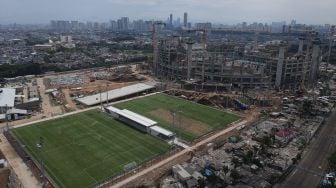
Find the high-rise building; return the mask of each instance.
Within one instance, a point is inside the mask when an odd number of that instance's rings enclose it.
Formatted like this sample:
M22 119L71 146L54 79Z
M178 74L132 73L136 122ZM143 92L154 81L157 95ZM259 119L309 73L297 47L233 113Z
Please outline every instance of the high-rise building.
M53 29L64 32L67 31L71 30L71 23L69 21L59 20L53 20L52 22L51 20L51 25L52 29Z
M202 23L196 23L195 25L196 29L207 30L208 30L208 31L212 29L212 24L209 22L206 22Z
M129 29L129 18L127 17L123 17L117 20L118 30L120 31L124 31Z
M79 22L77 21L71 21L71 26L72 30L78 30L79 28Z
M170 26L174 25L173 24L173 14L170 14L169 21Z
M118 29L118 25L116 21L115 20L111 20L110 22L110 26L112 31L116 31Z
M296 20L292 20L291 22L291 26L295 26L296 24Z
M184 22L183 26L186 27L187 27L188 21L188 17L187 19L188 15L186 11L184 14Z
M180 18L177 18L176 23L175 22L176 27L180 27L181 25L181 23Z
M282 32L284 24L285 26L286 24L286 22L284 21L280 22L272 22L271 29L272 27L272 33L278 33Z

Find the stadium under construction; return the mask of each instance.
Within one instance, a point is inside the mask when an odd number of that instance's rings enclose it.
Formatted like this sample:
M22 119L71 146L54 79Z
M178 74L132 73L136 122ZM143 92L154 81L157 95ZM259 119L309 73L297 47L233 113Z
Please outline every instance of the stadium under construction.
M322 57L320 42L317 33L307 32L299 37L297 37L298 47L294 52L289 50L293 44L289 44L286 40L271 40L266 42L260 43L256 40L244 43L236 42L212 40L208 40L210 31L205 29L181 31L179 34L164 34L156 25L153 34L153 47L154 51L153 66L153 73L160 79L178 81L182 83L184 89L203 90L228 90L249 88L298 89L308 88L316 82L319 74L319 67Z

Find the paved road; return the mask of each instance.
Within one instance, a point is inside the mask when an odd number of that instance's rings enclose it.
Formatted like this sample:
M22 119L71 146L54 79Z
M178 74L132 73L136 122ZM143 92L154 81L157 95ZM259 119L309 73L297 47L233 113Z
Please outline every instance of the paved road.
M316 138L313 139L311 143L308 147L303 155L302 159L298 165L287 178L282 184L275 186L278 188L316 188L319 184L321 180L323 174L327 168L327 159L330 153L336 150L336 112L335 110L327 121L325 125L322 125L321 129Z

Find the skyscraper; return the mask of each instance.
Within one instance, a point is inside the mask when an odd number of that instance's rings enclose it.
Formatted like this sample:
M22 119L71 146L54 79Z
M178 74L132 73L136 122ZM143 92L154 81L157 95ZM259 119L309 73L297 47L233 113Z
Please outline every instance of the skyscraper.
M170 14L169 23L171 27L173 24L173 14Z
M129 18L127 17L123 17L117 20L117 22L118 30L120 31L124 31L129 29Z
M187 27L188 21L187 15L188 16L187 12L185 12L184 15L184 22L183 26L186 27Z

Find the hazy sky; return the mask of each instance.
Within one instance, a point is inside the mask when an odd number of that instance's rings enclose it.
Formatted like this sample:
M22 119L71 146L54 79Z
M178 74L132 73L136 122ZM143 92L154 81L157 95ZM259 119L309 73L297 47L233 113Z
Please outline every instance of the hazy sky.
M307 23L312 24L325 23L336 24L336 0L0 0L0 23L47 23L53 19L57 19L87 21L106 21L123 16L127 16L131 19L167 19L172 12L175 20L178 17L183 17L183 12L188 12L190 21L208 21L220 23L235 23L244 21L251 22L257 21L260 22L283 21L281 20L289 21L294 18L300 23Z

